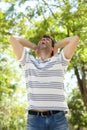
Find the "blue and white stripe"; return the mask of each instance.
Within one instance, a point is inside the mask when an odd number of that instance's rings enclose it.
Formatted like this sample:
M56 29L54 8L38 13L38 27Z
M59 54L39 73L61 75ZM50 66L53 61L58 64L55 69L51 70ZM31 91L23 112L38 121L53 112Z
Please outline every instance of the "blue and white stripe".
M68 109L68 107L65 99L64 82L64 74L69 62L64 56L63 51L61 53L54 56L43 61L41 59L35 58L34 57L29 55L26 49L24 49L23 54L20 60L21 66L22 64L25 73L26 87L27 91L28 105L28 109L48 110L60 110L67 111Z

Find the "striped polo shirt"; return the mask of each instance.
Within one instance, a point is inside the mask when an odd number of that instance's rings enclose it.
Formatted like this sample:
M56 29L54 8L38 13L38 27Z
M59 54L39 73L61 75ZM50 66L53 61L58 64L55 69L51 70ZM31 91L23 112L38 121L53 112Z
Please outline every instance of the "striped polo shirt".
M29 53L26 48L24 48L22 56L20 60L20 62L24 71L26 84L27 93L28 105L28 110L32 109L41 110L55 110L68 111L68 108L67 103L65 99L64 84L64 74L68 65L68 64L70 60L66 59L63 53L63 51L59 54L57 54L52 57L45 60L44 61L39 58L36 58L29 54Z

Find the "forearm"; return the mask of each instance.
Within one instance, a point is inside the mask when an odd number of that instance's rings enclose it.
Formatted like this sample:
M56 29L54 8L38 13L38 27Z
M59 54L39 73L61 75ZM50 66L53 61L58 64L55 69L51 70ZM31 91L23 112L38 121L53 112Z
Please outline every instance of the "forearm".
M78 39L78 36L71 36L73 37L68 37L58 42L55 46L58 50L58 48L63 48L64 47L72 41L72 42L76 41L74 42L77 43L76 40L78 41L79 37Z
M25 39L21 37L17 36L12 36L10 37L13 42L19 41L18 42L24 47L25 47L29 48L33 50L36 50L37 47L38 46Z

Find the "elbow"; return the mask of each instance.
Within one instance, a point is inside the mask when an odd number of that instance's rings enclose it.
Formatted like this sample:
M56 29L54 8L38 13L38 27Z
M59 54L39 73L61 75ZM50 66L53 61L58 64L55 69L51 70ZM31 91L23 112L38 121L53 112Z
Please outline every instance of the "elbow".
M12 34L10 37L10 38L11 43L14 39L14 36Z
M75 38L76 43L78 44L80 39L79 40L79 36L76 35Z
M79 42L79 36L75 35L77 36L73 36L71 39L71 41L75 43L77 46Z
M12 43L17 42L18 39L13 35L11 35L10 38L10 42Z

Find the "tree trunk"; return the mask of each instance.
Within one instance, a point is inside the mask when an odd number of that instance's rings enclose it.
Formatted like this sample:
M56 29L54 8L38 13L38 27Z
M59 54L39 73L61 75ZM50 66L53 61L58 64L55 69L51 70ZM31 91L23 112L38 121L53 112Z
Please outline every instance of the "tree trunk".
M79 71L79 70L77 66L74 66L75 75L76 75L78 83L79 88L83 99L84 104L86 108L87 111L87 94L86 81L86 77L85 72L84 65L82 65L80 74Z
M2 130L2 126L0 126L0 130Z
M78 127L77 130L83 130L83 128L82 127Z

